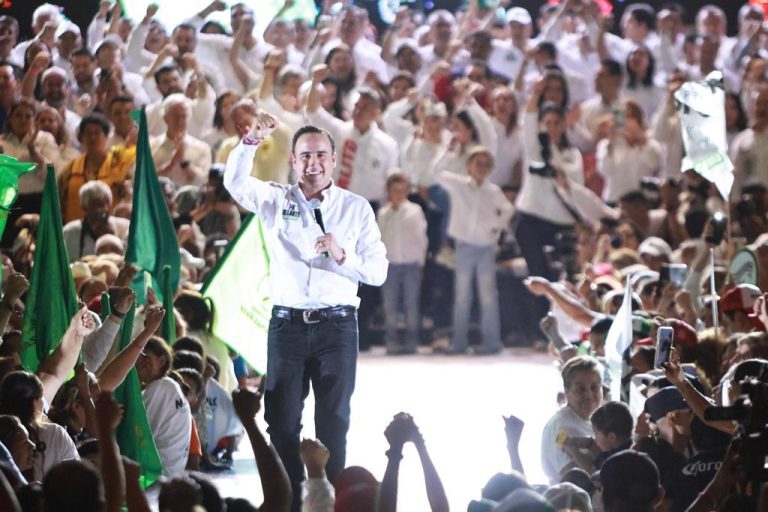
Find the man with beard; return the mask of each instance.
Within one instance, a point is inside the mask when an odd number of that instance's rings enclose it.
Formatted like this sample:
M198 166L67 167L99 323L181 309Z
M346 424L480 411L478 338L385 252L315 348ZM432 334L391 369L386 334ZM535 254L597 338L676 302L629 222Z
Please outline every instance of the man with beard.
M331 452L326 469L328 479L333 482L344 467L346 455L346 436L349 426L351 397L354 387L358 346L357 314L359 281L379 287L386 278L388 262L373 211L366 199L334 185L332 175L336 162L334 142L328 132L313 126L303 126L293 135L291 165L298 178L297 185L283 185L262 181L250 176L254 157L263 140L278 124L269 114L260 113L229 157L224 177L224 186L242 206L258 214L266 230L271 262L271 296L274 305L269 327L265 417L268 423L270 437L290 477L293 493L292 512L301 511L301 482L304 477L300 454L300 439L303 402L311 381L315 399L315 430L318 438Z
M87 48L81 48L72 52L70 56L70 62L73 76L75 81L76 87L72 93L77 99L86 94L93 97L96 95L96 87L97 85L95 75L97 66L95 58Z
M54 66L43 72L41 82L41 88L44 103L53 108L61 115L70 140L76 147L80 146L76 144L78 129L81 119L77 114L67 108L70 92L66 73L63 69Z

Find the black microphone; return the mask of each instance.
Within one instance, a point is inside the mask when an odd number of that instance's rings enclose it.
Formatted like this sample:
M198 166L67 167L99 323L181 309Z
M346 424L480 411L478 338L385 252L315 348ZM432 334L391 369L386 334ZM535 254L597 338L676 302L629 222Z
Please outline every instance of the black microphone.
M309 201L312 208L314 217L324 235L326 232L320 207L321 201L315 198ZM324 257L328 257L329 253L327 251L320 253Z

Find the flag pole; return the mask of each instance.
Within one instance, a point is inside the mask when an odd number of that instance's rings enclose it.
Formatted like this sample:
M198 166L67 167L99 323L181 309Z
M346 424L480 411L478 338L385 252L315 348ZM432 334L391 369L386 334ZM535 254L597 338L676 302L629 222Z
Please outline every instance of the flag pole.
M713 326L716 334L719 330L719 324L717 298L716 288L714 248L710 248L710 263L711 267L710 280L711 305L713 321Z

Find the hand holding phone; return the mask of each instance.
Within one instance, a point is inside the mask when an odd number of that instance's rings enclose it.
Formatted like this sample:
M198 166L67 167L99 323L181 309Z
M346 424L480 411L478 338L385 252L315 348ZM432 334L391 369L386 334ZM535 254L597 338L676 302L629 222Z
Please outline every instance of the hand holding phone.
M658 327L657 336L656 356L655 365L656 368L663 368L665 363L669 362L674 338L674 331L672 327L666 326Z

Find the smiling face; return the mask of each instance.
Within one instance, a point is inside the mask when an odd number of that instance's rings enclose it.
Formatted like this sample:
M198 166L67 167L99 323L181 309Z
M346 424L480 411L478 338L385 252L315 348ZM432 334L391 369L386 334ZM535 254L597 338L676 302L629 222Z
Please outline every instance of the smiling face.
M580 371L574 374L570 387L566 391L566 397L568 406L572 408L577 415L586 420L600 406L603 397L602 390L602 382L601 375L594 371Z
M331 182L333 169L336 165L336 155L333 151L329 137L324 133L307 133L300 136L297 141L291 159L292 168L298 174L300 186L307 196L318 192L328 187Z
M149 350L145 350L139 357L136 364L136 368L139 379L142 384L146 385L163 377L163 368L167 363L166 356L162 355L158 355Z
M17 427L14 432L7 447L14 461L21 471L25 471L33 467L33 461L35 445L31 441L29 437L28 432L22 424L18 423Z

